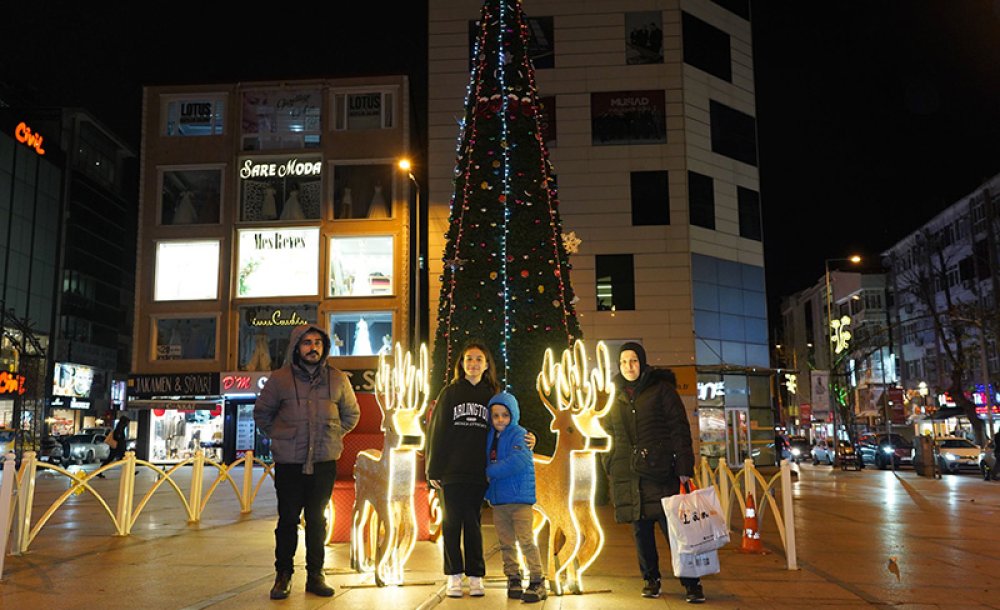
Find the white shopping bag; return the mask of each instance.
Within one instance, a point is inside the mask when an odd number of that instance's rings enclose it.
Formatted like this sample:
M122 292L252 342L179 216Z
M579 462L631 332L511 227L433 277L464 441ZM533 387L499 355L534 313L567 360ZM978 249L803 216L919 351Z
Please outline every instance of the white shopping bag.
M721 507L714 489L696 489L691 483L692 491L687 493L683 484L679 494L662 498L661 502L667 519L668 530L672 550L676 544L681 554L697 554L718 549L726 545L730 540L730 534L723 517Z
M671 538L672 567L675 577L698 578L707 575L719 573L721 569L717 550L713 550L702 553L688 553L678 552Z

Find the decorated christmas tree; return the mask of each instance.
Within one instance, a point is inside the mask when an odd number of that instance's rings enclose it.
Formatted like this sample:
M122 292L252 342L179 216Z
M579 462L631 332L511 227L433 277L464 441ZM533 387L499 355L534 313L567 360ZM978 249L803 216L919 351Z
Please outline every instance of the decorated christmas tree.
M522 423L539 436L537 451L547 452L554 440L549 431L550 415L542 406L534 386L546 347L559 353L582 336L573 306L575 299L570 282L568 256L562 237L555 178L541 130L542 120L528 48L529 32L527 20L518 0L486 0L478 26L458 145L434 350L434 384L439 388L447 381L464 344L473 337L486 343L497 360L497 378L520 399Z

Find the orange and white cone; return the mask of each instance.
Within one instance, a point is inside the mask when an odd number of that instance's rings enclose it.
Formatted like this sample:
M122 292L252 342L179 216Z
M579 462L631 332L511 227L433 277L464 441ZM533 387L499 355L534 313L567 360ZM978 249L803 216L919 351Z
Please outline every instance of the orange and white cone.
M743 533L742 539L741 552L748 553L765 553L760 538L755 502L752 494L748 494L746 502L746 506Z

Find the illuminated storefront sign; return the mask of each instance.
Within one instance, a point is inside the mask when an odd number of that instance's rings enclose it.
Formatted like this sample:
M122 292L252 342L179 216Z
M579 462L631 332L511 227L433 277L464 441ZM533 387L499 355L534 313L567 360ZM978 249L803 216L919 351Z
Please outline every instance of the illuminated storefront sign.
M91 404L90 400L83 400L73 397L67 397L55 396L50 403L53 408L67 408L81 410L86 410L90 408Z
M94 376L94 368L87 366L62 362L56 362L54 368L52 396L59 396L81 398L89 398Z
M130 403L137 398L150 398L156 396L207 396L219 394L218 374L208 373L189 373L191 374L132 375L128 381L128 392Z
M297 158L293 158L281 163L266 162L262 163L249 159L245 160L239 174L242 179L269 177L296 177L317 176L321 174L322 161L301 161Z
M36 132L32 132L31 128L27 126L25 122L20 122L15 129L15 138L20 142L32 148L40 155L44 155L45 151L43 148L43 136Z
M283 326L295 326L309 323L304 319L295 311L288 312L287 314L280 309L275 309L269 318L254 318L249 322L251 326L260 327Z
M320 231L318 227L307 228L243 229L238 232L237 297L257 297L307 295L317 295L318 289Z
M24 375L17 375L3 370L0 374L0 394L15 394L22 395L26 392L25 381Z
M222 395L245 394L259 394L262 389L269 378L270 372L249 372L241 371L239 372L232 372L220 373L220 387Z

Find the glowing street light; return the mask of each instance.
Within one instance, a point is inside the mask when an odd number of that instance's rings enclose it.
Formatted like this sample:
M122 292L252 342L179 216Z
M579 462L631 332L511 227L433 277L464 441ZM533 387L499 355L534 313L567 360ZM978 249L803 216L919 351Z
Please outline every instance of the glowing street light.
M412 183L415 189L414 236L414 260L411 265L413 270L412 277L412 286L414 297L413 334L411 345L411 350L416 350L420 344L421 324L421 281L423 262L421 251L421 199L420 186L412 171L412 165L409 159L403 158L398 161L398 168L406 173L408 178Z
M846 337L842 337L841 332L847 332L841 330L844 324L845 317L850 324L850 318L846 316L838 320L834 321L832 315L832 304L833 300L831 286L830 263L844 261L856 264L860 263L862 259L858 254L845 258L829 258L824 260L827 316L829 338L827 344L828 365L832 378L834 366L834 353L840 354L845 348L850 337L849 331ZM837 425L837 405L832 392L829 396L832 412L833 434L834 448L839 447L839 441ZM838 343L835 351L835 341ZM843 342L842 347L839 342Z

